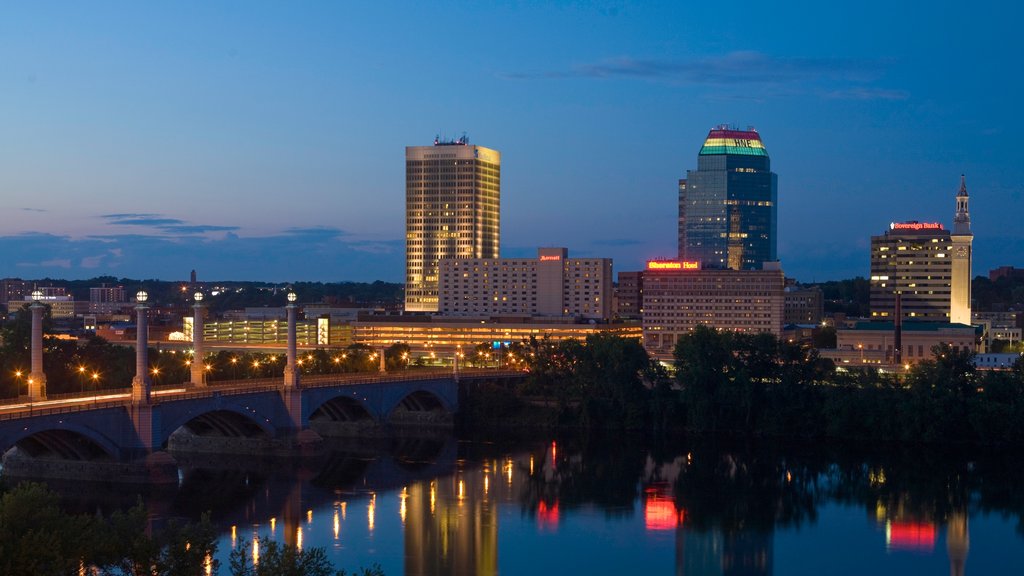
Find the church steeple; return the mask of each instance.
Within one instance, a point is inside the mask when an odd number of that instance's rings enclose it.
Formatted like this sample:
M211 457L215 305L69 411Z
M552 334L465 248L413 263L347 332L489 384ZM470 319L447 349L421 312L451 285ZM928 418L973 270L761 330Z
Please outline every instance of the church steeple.
M962 173L960 186L956 198L956 213L954 219L953 235L972 235L970 228L970 219L968 205L969 199L964 175Z

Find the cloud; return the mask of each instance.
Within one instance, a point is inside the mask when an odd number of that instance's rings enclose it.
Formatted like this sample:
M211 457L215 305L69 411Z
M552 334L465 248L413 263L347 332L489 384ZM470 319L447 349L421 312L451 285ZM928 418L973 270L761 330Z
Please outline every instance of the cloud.
M404 255L404 245L400 240L392 244L377 242L356 243L350 244L350 249L371 254L394 254L401 250Z
M905 91L863 86L879 79L885 72L886 62L882 60L777 57L755 51L735 51L730 53L679 60L644 59L625 56L577 65L561 70L505 73L502 77L519 80L584 78L589 79L643 79L709 86L752 86L785 88L784 93L802 93L807 91L799 88L818 84L838 85L825 92L830 98L904 100L909 96Z
M877 61L827 58L792 58L774 57L757 51L736 51L725 54L685 60L664 60L623 57L574 66L568 70L540 72L505 74L509 78L521 79L596 78L627 77L634 78L670 78L696 83L712 84L775 83L808 78L833 77L861 81L869 81L879 76L883 69Z
M838 99L865 100L907 100L910 96L909 92L902 90L885 89L865 87L855 87L851 88L831 91L824 94L825 98Z
M20 262L15 265L22 267L56 268L69 269L71 266L71 259L52 259L38 262Z
M48 212L48 210L44 209L25 207L19 209L26 212L43 213Z
M122 226L148 227L165 235L201 235L216 232L226 232L235 231L240 228L235 226L192 224L180 219L168 217L159 214L145 213L120 213L99 215L111 225Z
M158 226L158 228L166 232L181 234L203 234L211 232L217 232L236 231L241 228L237 226L207 225L192 225L183 224L179 225L166 225Z

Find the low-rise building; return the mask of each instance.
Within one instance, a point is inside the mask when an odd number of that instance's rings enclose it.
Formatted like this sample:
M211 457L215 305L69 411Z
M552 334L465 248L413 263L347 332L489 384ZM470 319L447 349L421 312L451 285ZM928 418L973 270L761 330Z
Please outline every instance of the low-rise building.
M819 287L800 288L795 286L787 286L785 290L784 303L784 324L819 324L824 316L824 308L823 293Z
M569 339L583 340L590 334L607 333L629 338L641 338L641 326L636 323L580 323L570 319L513 317L459 318L435 316L382 316L366 316L351 324L354 342L380 348L402 343L410 346L410 353L415 357L431 356L438 361L450 360L458 352L468 353L482 343L498 343L500 349L501 345L528 341L532 337L540 340L547 339L553 342Z
M837 329L837 349L819 351L821 357L831 359L841 365L869 365L896 366L895 346L896 334L894 322L857 322L852 328L841 327ZM975 351L979 334L977 328L968 325L934 322L904 322L901 329L900 364L907 365L933 358L932 348L943 343L955 349L964 349Z

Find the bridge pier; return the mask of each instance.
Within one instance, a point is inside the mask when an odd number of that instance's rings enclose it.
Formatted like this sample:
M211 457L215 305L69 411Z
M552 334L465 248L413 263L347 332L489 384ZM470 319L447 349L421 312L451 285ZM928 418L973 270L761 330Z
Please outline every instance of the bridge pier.
M193 341L193 356L190 368L191 384L198 387L205 386L204 340L203 329L204 331L202 307L203 293L199 291L195 291L194 296Z
M31 371L28 378L28 386L27 395L30 402L46 399L46 376L43 370L42 318L45 307L39 301L44 294L38 289L32 292L33 302L29 307L31 314Z
M147 405L151 402L151 385L148 373L148 318L146 313L148 294L141 289L136 295L137 302L136 311L137 315L136 368L136 373L132 381L132 404Z
M298 389L300 385L299 373L296 362L297 350L296 321L297 311L297 307L295 303L297 296L293 291L289 291L287 295L288 304L286 305L287 317L287 348L286 365L284 369L284 388Z

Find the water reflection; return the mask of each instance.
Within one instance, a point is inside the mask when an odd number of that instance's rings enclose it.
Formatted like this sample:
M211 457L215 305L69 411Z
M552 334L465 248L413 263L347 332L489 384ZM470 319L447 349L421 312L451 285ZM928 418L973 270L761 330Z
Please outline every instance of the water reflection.
M763 445L684 444L653 445L626 438L570 438L501 444L463 442L447 436L415 439L336 442L316 457L267 459L175 455L181 465L181 483L175 492L146 495L156 525L172 515L195 518L208 509L224 531L219 554L223 566L230 550L243 546L251 563L259 563L261 546L272 540L304 548L324 546L339 569L381 564L386 573L414 575L583 572L596 573L673 572L680 575L767 575L775 573L842 573L843 566L868 567L879 575L928 571L946 565L951 574L984 573L1024 560L1020 538L1024 496L1018 490L1024 475L1010 455L915 450L890 452ZM972 550L970 531L980 523L1005 544ZM99 504L76 485L73 493L82 507L108 509L116 504ZM1018 524L1016 532L1001 519L1004 515Z

